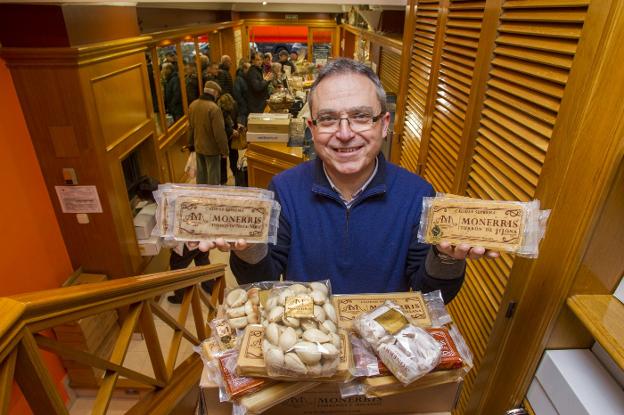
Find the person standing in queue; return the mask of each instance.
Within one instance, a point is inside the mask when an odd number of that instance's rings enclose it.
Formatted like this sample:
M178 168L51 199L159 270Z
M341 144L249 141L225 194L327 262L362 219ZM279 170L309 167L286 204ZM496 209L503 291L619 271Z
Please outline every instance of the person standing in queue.
M454 246L444 242L434 246L418 242L417 238L423 198L435 194L433 187L419 176L386 161L380 150L388 132L391 115L387 112L385 92L376 74L363 64L349 59L341 58L331 62L322 69L312 87L309 96L311 115L308 123L314 138L314 145L318 158L299 165L275 176L269 187L281 205L277 244L248 244L243 240L230 244L221 239L199 242L200 249L206 251L214 248L232 252L230 259L231 268L239 283L283 277L288 280L309 281L330 278L334 293L387 292L406 291L412 289L427 292L440 289L447 303L459 292L464 279L466 259L495 258L499 253L465 245Z
M270 72L271 70L271 65L273 61L273 58L271 53L270 52L266 52L263 56L263 62L262 67L264 75L265 74Z
M233 96L236 101L238 110L238 123L244 126L247 126L247 117L249 113L247 100L248 92L248 88L246 78L251 64L242 58L241 59L236 74L236 78L234 82L233 91Z
M247 102L249 113L261 113L265 111L266 101L269 97L268 92L268 84L273 78L273 73L271 72L263 76L262 61L262 56L259 54L254 54L251 58L251 66L247 74L247 88L248 86Z
M225 130L228 140L229 154L228 152L229 165L232 173L232 177L236 177L238 158L238 150L231 147L232 139L239 135L238 115L238 111L236 102L232 95L228 94L223 94L218 98L217 103L223 113ZM222 159L221 164L221 184L225 184L227 181L227 164L225 159Z
M229 71L232 64L231 58L227 55L223 55L221 58L221 62L219 66L218 65L219 72L217 76L217 82L221 86L222 90L222 94L232 94L233 90L233 81L231 75Z
M164 103L166 112L172 116L174 122L181 118L184 114L182 102L182 97L179 77L176 69L172 64L167 62L162 65L161 74L164 84Z
M220 159L228 156L228 142L225 130L223 114L216 102L221 92L220 86L215 81L207 81L204 87L203 94L189 106L189 131L189 149L196 152L197 160L197 184L220 185L221 179Z
M281 50L279 53L279 62L282 66L282 72L285 73L285 71L284 67L287 66L291 68L290 70L290 74L292 75L296 73L296 67L294 63L290 60L289 59L289 53L285 50Z

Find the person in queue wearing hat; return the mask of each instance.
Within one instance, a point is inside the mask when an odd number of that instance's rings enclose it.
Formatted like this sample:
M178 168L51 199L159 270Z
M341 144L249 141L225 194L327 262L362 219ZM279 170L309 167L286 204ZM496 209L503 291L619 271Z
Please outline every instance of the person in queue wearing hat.
M279 56L279 62L282 66L282 72L286 72L284 68L286 66L290 67L290 74L292 75L296 73L296 67L294 63L290 60L289 59L289 55L288 51L282 49L279 53L278 58Z
M204 86L203 94L189 106L189 131L189 149L196 152L197 162L197 183L218 185L221 181L220 159L228 156L228 142L225 130L223 114L216 102L221 92L221 87L214 81L207 81Z
M230 259L231 268L239 283L280 278L299 281L311 281L330 278L333 293L396 292L412 289L427 292L440 289L447 303L459 292L464 279L466 259L495 258L499 253L466 245L454 246L444 242L434 246L418 242L417 238L423 198L435 195L433 187L419 176L386 161L380 150L390 125L390 114L387 110L385 92L377 76L371 69L356 61L340 58L329 63L321 70L310 91L309 102L311 113L308 125L311 129L318 158L285 171L274 177L269 187L281 205L281 210L276 245L250 244L243 240L230 244L221 239L200 242L199 247L204 251L215 248L232 252Z

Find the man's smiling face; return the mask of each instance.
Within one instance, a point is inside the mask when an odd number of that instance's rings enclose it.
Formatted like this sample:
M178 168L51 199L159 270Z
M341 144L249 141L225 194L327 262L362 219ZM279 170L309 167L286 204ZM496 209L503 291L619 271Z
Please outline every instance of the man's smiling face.
M326 132L318 125L314 126L310 120L309 123L313 134L315 151L331 176L346 178L350 176L358 177L362 172L374 169L375 160L380 151L383 141L386 136L391 114L386 112L367 130L357 133L352 130L347 120L340 121L337 130L333 132ZM331 75L321 81L315 89L311 111L312 117L317 120L324 117L341 118L363 116L378 116L381 112L381 108L376 92L374 83L364 75L352 73Z

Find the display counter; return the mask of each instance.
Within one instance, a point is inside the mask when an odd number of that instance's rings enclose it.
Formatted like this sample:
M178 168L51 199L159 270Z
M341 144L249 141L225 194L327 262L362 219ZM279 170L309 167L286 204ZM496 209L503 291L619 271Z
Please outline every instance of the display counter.
M247 159L249 187L267 188L273 176L304 161L303 155L301 147L288 147L286 143L250 143L246 153Z

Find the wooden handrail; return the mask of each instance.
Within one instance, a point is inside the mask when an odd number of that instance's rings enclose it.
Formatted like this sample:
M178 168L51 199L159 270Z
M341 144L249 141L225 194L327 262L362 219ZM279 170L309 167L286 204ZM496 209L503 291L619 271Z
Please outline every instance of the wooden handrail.
M179 369L175 369L179 349L183 338L197 345L209 335L210 329L207 323L213 317L222 298L225 285L224 265L218 264L68 287L0 298L0 415L8 413L8 402L14 378L18 383L34 413L63 414L67 411L38 352L39 348L55 353L61 357L104 370L104 377L99 380L99 387L93 409L93 414L105 414L120 376L151 390L135 408L153 407L158 402L169 402L157 411L164 414L173 409L176 398L167 395L187 390L198 383L202 363L195 355L188 358ZM111 310L123 310L121 328L110 357L103 358L87 351L75 349L39 333L59 325ZM147 349L154 372L153 378L127 368L123 364L133 333L140 330L145 337ZM184 295L178 316L172 316L157 304L156 299L171 291L184 289ZM168 355L163 356L154 322L155 315L174 330ZM210 279L215 281L210 297L203 293L199 284ZM184 326L190 311L194 315L195 334ZM209 311L204 314L203 303Z

